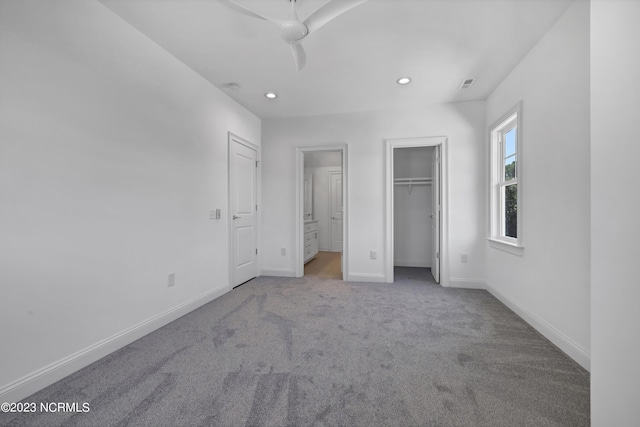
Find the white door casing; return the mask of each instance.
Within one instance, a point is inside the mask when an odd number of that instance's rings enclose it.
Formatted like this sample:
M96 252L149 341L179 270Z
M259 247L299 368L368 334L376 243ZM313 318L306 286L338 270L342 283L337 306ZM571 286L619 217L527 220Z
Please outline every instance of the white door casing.
M229 191L231 242L230 260L231 264L231 286L235 287L259 275L259 265L257 253L258 233L257 227L258 223L257 181L258 159L257 149L247 142L231 134L229 134Z
M330 175L330 187L331 209L331 227L332 249L333 252L342 252L343 246L342 242L343 236L343 211L342 188L342 173L332 173Z
M433 250L432 253L432 265L431 272L436 283L440 283L440 222L441 206L440 183L440 146L435 146L434 148L432 161L433 165L432 170L432 209L431 218Z

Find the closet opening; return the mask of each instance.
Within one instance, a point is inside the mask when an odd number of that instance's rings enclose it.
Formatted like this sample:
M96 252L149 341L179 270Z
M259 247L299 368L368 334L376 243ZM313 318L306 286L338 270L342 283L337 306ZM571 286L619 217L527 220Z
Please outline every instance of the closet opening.
M446 192L442 190L446 185L446 176L444 172L447 141L445 137L431 137L395 140L387 140L386 163L387 194L386 207L387 211L386 220L387 231L385 268L387 283L393 283L396 277L408 277L448 286L448 272L446 268L445 232L446 220Z
M437 151L436 146L430 147L407 147L394 149L394 271L394 275L411 275L431 279L439 284L439 246L437 242L439 232L436 228L439 203L439 193L434 186L439 180L434 178L434 173L437 173L436 158Z

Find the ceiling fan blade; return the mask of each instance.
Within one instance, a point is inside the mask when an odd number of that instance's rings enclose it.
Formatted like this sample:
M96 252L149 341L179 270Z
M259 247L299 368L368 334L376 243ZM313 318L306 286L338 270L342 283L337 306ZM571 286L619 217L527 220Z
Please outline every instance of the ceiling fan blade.
M306 62L306 53L301 43L290 43L294 59L296 66L298 72L305 66Z
M353 8L367 1L368 0L333 0L323 5L310 15L304 22L310 33L315 31L335 18Z
M258 13L254 12L247 8L238 4L232 0L218 0L218 2L235 11L242 14L259 19L264 20L271 21L271 19L258 14Z

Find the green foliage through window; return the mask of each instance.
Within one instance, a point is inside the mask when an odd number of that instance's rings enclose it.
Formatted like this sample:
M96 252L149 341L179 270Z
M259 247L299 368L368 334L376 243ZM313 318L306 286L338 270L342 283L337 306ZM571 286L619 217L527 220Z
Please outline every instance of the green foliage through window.
M505 168L505 180L507 181L516 177L516 161L512 159L512 162L506 165Z
M505 236L517 238L517 184L505 186Z

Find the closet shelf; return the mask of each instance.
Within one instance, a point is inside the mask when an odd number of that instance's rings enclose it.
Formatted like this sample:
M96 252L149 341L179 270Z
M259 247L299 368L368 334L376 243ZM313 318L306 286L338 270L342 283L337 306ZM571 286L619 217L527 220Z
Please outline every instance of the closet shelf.
M409 186L409 194L411 194L412 188L415 185L432 185L432 178L428 177L417 177L413 178L394 178L394 185L405 185Z

